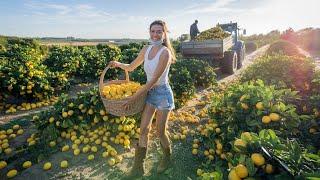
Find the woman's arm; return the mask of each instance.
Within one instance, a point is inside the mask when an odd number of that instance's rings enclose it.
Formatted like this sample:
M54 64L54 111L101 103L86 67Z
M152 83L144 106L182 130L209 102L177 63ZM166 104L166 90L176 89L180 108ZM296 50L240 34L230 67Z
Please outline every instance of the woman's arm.
M166 48L160 56L159 62L158 64L155 72L153 78L140 89L134 94L137 96L139 96L144 93L150 90L158 81L163 73L170 62L170 59L169 52Z
M130 72L137 68L140 64L141 65L144 60L144 55L146 51L147 47L148 46L144 46L140 52L139 53L136 59L129 64L121 63L116 61L112 61L109 63L111 66L112 67L118 67L125 70Z

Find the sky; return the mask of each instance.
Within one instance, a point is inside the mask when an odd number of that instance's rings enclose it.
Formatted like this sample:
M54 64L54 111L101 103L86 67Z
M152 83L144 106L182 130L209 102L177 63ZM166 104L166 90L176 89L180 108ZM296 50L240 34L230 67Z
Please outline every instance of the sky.
M319 9L320 5L320 0L155 0L92 0L88 1L78 0L0 0L0 35L27 37L63 37L72 36L78 38L122 38L145 39L149 38L148 27L151 22L158 19L164 20L167 24L170 32L169 37L176 38L183 34L188 33L190 26L196 18L199 22L198 27L200 31L213 27L218 23L237 22L241 28L246 29L247 35L259 33L266 33L276 29L282 31L290 27L296 30L308 27L320 27Z

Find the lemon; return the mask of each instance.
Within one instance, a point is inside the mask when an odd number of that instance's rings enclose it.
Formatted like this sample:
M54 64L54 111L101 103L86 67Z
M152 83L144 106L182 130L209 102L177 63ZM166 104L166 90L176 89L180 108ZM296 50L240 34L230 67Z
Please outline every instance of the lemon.
M7 165L6 161L0 161L0 170L6 167Z
M267 124L271 122L271 118L268 116L263 116L262 118L262 122L265 124Z
M4 150L5 154L7 155L11 154L12 150L11 148L8 148Z
M7 177L10 178L12 178L17 175L17 170L13 169L11 170L7 173Z
M54 117L50 117L49 119L49 123L53 123L54 121Z
M244 132L241 134L241 138L245 139L246 140L251 141L252 140L252 136L251 136L250 132Z
M241 150L237 147L241 147L246 148L246 144L247 146L246 142L241 139L237 139L237 141L236 139L234 143L235 149L236 151L240 152Z
M87 153L89 151L89 147L83 147L82 151L83 153Z
M70 110L66 113L70 116L72 116L74 113L74 111L72 110Z
M43 168L44 170L48 170L51 169L52 165L50 162L48 162L44 164Z
M14 125L13 128L15 130L17 130L21 127L18 125Z
M116 162L114 158L110 158L108 161L108 164L111 166L115 165Z
M24 130L23 129L19 129L17 132L18 135L20 135L24 133Z
M197 149L193 149L192 152L193 155L197 155L198 154L198 150Z
M237 174L235 170L236 169L232 169L229 174L228 176L228 180L241 180L241 179Z
M264 109L263 104L262 102L258 102L256 105L256 108L259 110L263 110Z
M70 145L66 145L62 147L62 152L68 151L70 147L68 146Z
M64 161L61 161L60 166L62 168L67 168L68 166L68 162L66 160L62 160Z
M192 147L196 149L200 146L197 144L193 144Z
M264 164L265 164L265 159L261 154L257 153L253 153L251 156L252 161L253 161L256 166L260 166Z
M74 152L75 157L76 156L80 154L80 150L79 149L75 149Z
M51 141L49 144L50 147L52 147L56 146L56 142L55 141Z
M109 154L109 153L105 151L106 152L103 152L102 156L105 158L110 155Z
M201 169L197 169L197 175L200 176L203 174L203 170Z
M242 109L247 110L249 108L247 104L245 103L241 103L241 105Z
M67 112L63 112L62 115L63 119L64 118L68 117L68 113Z
M265 167L265 172L268 174L272 174L274 170L272 165L271 164L267 164Z
M27 161L23 163L23 168L28 168L32 166L32 165L31 161Z
M97 147L96 146L92 146L91 149L92 152L97 152Z
M222 148L223 148L221 143L220 143L218 144L217 145L217 149L222 150Z
M235 171L238 176L238 177L242 178L246 178L248 175L248 169L246 168L247 167L241 164L240 164L235 167Z
M13 133L13 130L12 129L8 129L6 132L8 136L9 135Z
M269 115L272 121L279 121L280 119L280 115L276 113L272 113Z
M93 156L92 154L88 156L88 160L93 160L94 158L94 154Z

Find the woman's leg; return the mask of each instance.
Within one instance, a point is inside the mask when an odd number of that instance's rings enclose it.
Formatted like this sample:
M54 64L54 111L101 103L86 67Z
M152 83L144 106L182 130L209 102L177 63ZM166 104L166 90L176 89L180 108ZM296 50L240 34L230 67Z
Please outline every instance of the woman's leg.
M140 147L147 147L149 136L149 134L151 127L153 116L155 112L155 108L152 106L148 104L146 104L143 112L142 115L140 127L140 131L139 144Z
M170 140L167 133L167 124L169 117L170 111L166 110L164 111L157 111L156 120L158 136L159 136L161 144L161 147L163 151L163 156L157 168L157 172L160 173L164 172L170 165L171 159L171 155L172 153Z
M161 144L165 147L168 147L170 145L169 138L167 132L167 124L169 117L171 111L165 110L160 110L162 111L157 111L156 116L156 123L158 136L160 139Z
M150 129L151 125L153 116L155 111L155 108L148 104L146 104L143 111L141 120L140 129L140 133L139 142L135 150L135 155L134 164L128 177L128 179L132 179L132 178L137 176L141 176L144 174L144 170L143 163L147 153L148 136Z

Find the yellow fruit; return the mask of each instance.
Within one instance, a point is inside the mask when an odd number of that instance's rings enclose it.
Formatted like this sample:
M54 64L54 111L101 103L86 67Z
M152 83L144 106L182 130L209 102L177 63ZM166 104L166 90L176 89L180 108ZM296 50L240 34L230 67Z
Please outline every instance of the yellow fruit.
M267 124L271 122L271 118L268 116L263 116L262 121L264 124Z
M280 119L280 118L279 114L275 113L272 113L269 115L272 121L279 121Z
M246 178L248 175L248 169L246 168L247 167L241 164L240 164L235 167L235 171L238 176L238 177L242 178Z
M222 148L223 148L221 143L220 143L218 144L217 145L217 149L222 150Z
M64 161L61 161L60 166L62 168L67 168L68 166L68 162L66 160L62 160Z
M14 170L11 170L7 173L7 177L10 178L12 178L17 175L17 170L13 169Z
M241 180L241 179L236 173L235 169L232 169L229 174L228 176L228 180Z
M69 145L66 145L62 147L62 152L65 152L69 150L70 149Z
M5 144L4 142L1 146L2 149L5 149L9 147L9 144L5 142Z
M247 146L246 142L241 139L237 139L237 141L236 139L234 143L235 149L235 150L239 152L240 151L242 151L237 147L241 147L246 148L246 144Z
M174 140L179 140L180 136L176 134L173 136Z
M8 136L9 135L13 133L13 130L12 129L8 129L6 132Z
M56 142L55 141L51 141L49 144L50 147L52 147L56 146Z
M257 153L253 153L251 156L252 161L253 161L256 166L260 166L264 164L265 164L265 159L261 154Z
M97 147L96 146L92 146L91 149L92 152L97 152Z
M32 165L31 161L27 161L23 163L23 168L28 168L32 166Z
M218 135L221 131L221 129L220 128L216 128L215 130L217 134L218 132Z
M74 113L74 111L72 110L70 110L67 112L69 116L72 116Z
M252 136L251 136L250 132L244 132L241 134L241 138L242 136L245 140L250 141L252 140Z
M198 150L197 149L193 149L192 152L193 156L194 155L198 154Z
M7 165L6 161L0 161L0 170L6 167Z
M49 123L53 123L54 121L54 117L50 117L49 119Z
M115 165L116 162L114 158L110 158L108 161L108 164L111 166Z
M197 169L197 175L200 176L203 174L203 170L201 169Z
M4 150L5 154L7 155L11 154L12 150L11 148L8 148Z
M74 142L75 144L80 145L81 144L81 140L80 139L76 139Z
M85 146L87 147L83 147L82 151L83 153L87 153L89 151L89 147Z
M14 125L13 128L15 130L17 130L21 127L18 125Z
M43 168L44 170L48 170L51 169L52 165L50 162L48 162L44 164Z
M88 160L93 160L94 159L94 155L89 155L88 158Z
M259 110L263 110L264 109L263 104L262 102L258 102L256 105L256 108Z
M62 115L62 117L66 118L67 116L68 118L68 113L67 112L63 112Z
M80 154L80 150L79 149L75 149L73 153L74 153L75 157L76 156Z
M241 103L241 105L242 109L247 110L249 108L247 104L245 103Z
M316 129L312 127L312 128L309 129L309 133L313 134L317 132L317 130Z
M24 133L24 130L23 129L19 129L17 132L18 135L20 135Z
M199 147L198 144L193 144L193 146L192 147L196 149L197 148Z
M265 172L268 174L272 174L274 170L272 165L271 164L267 164L265 167Z

